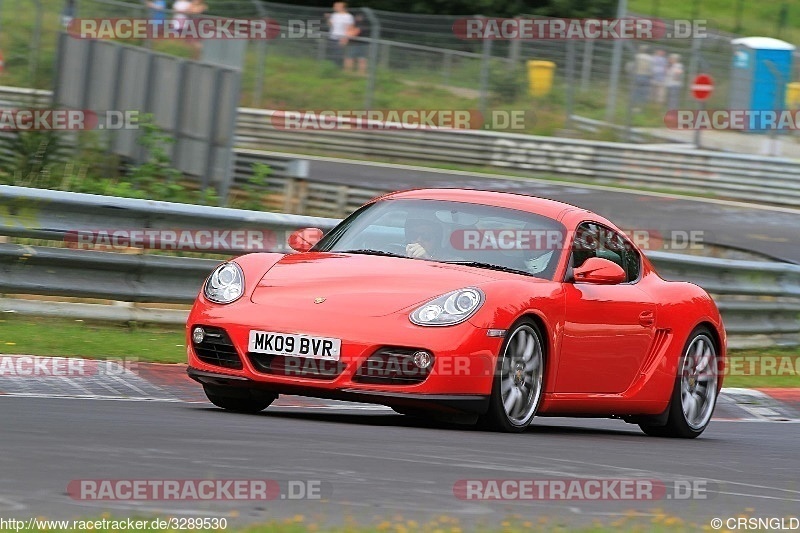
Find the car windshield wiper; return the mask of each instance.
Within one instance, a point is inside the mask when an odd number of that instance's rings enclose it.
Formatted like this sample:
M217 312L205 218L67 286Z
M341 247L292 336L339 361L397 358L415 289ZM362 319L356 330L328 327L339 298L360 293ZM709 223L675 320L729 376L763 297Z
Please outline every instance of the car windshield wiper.
M512 273L525 275L528 276L532 276L531 273L509 267L476 261L458 260L454 261L441 261L442 263L469 266Z
M407 256L387 251L371 249L356 249L354 250L334 250L331 252L338 253L347 253L356 254L375 255L393 257L398 257L407 258Z

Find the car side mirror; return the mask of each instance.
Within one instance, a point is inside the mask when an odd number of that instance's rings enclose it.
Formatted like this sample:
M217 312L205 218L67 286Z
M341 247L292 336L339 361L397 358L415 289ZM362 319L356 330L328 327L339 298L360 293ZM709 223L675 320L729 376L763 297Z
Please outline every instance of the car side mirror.
M289 247L298 252L306 252L308 251L321 240L324 234L322 230L318 228L305 228L292 232L287 240Z
M580 267L573 269L573 278L576 283L587 283L605 285L617 284L625 282L627 278L624 270L617 264L607 259L596 257L587 259Z

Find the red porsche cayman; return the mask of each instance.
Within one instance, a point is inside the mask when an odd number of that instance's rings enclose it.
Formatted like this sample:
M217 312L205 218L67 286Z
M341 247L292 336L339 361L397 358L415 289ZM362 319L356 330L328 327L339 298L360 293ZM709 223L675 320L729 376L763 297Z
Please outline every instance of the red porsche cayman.
M202 384L209 401L222 408L242 412L261 412L281 394L380 403L406 415L455 418L503 431L522 432L536 416L614 417L637 424L649 435L694 438L709 424L721 386L726 344L725 332L717 307L705 291L690 283L664 281L634 243L609 221L589 211L563 203L518 194L456 189L427 189L388 194L366 204L327 233L306 229L292 235L289 245L300 253L254 253L222 264L207 278L187 321L188 375Z

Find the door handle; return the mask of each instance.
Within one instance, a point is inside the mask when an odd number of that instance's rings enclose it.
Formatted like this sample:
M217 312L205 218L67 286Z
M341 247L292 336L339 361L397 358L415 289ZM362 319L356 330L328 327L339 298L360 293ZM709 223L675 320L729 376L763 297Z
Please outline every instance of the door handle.
M639 323L644 327L650 327L654 325L655 320L655 316L653 311L642 311L639 316Z

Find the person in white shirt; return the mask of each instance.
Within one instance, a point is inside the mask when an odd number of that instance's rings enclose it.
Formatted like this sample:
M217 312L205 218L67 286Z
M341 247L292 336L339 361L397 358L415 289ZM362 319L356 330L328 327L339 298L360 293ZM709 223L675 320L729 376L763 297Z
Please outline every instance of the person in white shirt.
M635 56L633 64L634 84L632 100L634 111L640 111L640 106L644 104L648 101L651 89L652 71L652 58L646 45L640 45L638 52Z
M664 49L658 49L652 57L652 99L657 103L663 105L666 98L666 84L665 86L668 62Z
M176 0L172 7L173 12L172 23L172 27L179 30L183 28L192 9L192 2L189 0Z
M338 1L333 4L333 14L326 14L329 30L328 36L329 40L328 47L331 52L330 58L338 64L343 65L343 60L345 56L345 48L348 44L350 33L355 21L353 15L347 11L347 6L345 2Z
M669 64L666 75L667 103L669 109L677 109L680 104L680 98L684 75L684 68L680 60L680 54L671 54L669 57Z

